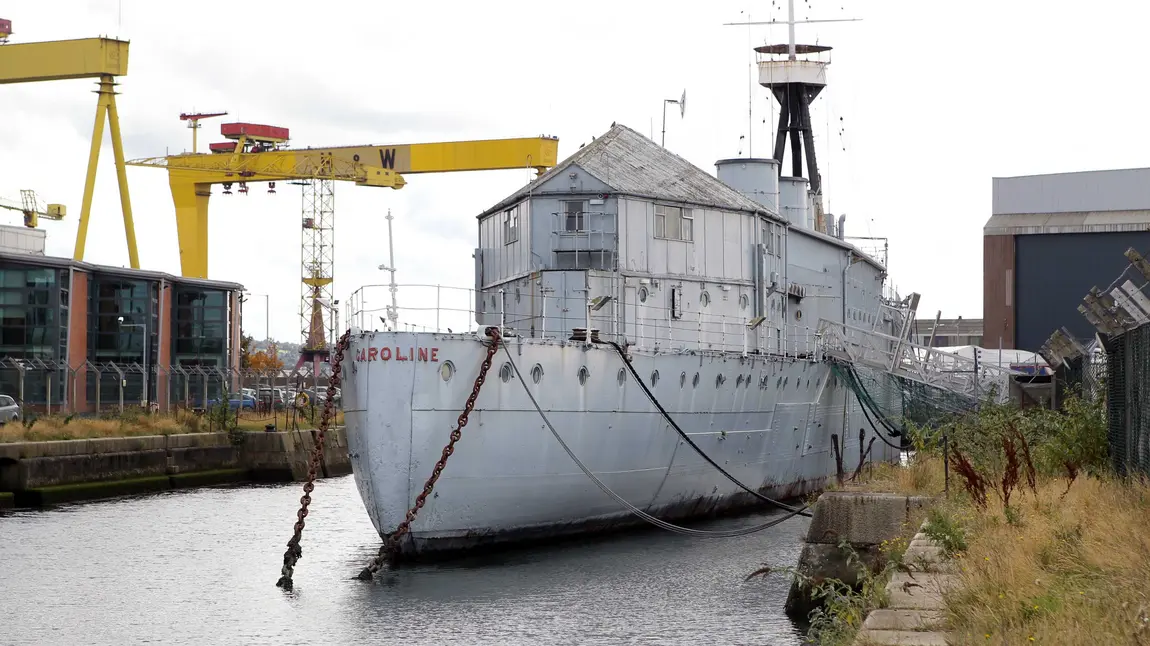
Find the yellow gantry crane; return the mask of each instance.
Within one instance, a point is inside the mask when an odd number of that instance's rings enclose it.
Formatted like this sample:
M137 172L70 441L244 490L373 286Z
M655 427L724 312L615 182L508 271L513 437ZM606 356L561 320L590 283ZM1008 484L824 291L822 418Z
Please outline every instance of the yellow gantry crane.
M139 263L115 95L116 77L126 75L128 62L128 42L106 38L89 38L75 40L51 41L0 45L0 84L88 78L98 78L98 99L74 255L75 260L83 260L96 173L105 120L109 125L131 268L139 268ZM1 21L7 33L11 33L11 22Z
M38 227L38 219L41 217L52 220L62 220L66 214L66 207L61 204L47 204L46 207L41 207L33 190L20 190L21 199L18 203L14 201L0 199L0 208L14 210L22 212L24 216L24 227L33 228Z
M406 174L511 169L535 169L538 173L557 164L558 138L544 137L387 145L369 145L323 148L287 149L288 128L249 123L222 123L221 134L230 141L210 144L211 153L183 154L133 160L127 165L166 168L175 207L182 273L185 277L208 278L208 205L212 184L221 184L228 195L235 185L240 193L248 193L250 183L268 182L269 192L275 193L275 181L285 180L303 184L301 264L301 331L305 341L300 361L326 359L327 353L323 322L323 303L331 303L334 262L334 181L347 181L362 186L403 188Z

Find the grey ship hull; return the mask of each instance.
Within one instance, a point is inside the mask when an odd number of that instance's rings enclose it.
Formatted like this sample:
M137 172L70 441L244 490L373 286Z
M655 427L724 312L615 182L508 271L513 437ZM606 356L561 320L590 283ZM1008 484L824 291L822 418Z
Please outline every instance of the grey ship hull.
M834 379L828 364L811 360L732 353L636 354L632 361L663 406L705 452L741 481L776 499L793 498L821 488L836 471L830 435L845 437L844 464L851 470L858 464L860 428L874 436L848 388ZM623 528L640 522L595 486L577 467L547 429L499 351L452 457L401 547L402 558ZM517 366L560 435L597 476L627 501L661 518L685 522L724 511L763 506L718 473L678 437L630 377L617 354L608 347L549 340L510 339L510 348ZM354 477L370 518L381 537L392 533L428 479L475 381L486 347L475 335L375 332L353 336L344 371L344 404ZM876 441L871 459L889 461L896 457L884 443Z

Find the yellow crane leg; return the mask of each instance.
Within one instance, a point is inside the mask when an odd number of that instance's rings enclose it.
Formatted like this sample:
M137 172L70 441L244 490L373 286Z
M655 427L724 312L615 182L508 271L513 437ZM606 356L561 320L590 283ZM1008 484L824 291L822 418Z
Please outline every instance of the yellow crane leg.
M197 174L192 172L169 171L169 182L175 208L182 277L208 279L208 250L207 246L208 234L208 207L211 184L196 182Z
M113 86L113 76L104 76L101 81L101 93L108 97L108 115L110 132L125 230L128 251L131 269L140 269L128 183L126 175L126 167Z
M103 92L98 92L98 99L88 164L82 200L81 209L74 255L74 260L79 261L83 260L95 180L99 155L107 109L107 103Z
M99 82L97 107L86 177L74 255L74 260L83 261L100 149L102 143L104 122L106 117L110 124L110 130L129 255L130 266L136 270L140 267L139 262L126 175L126 168L114 95L115 78L110 75L102 75Z

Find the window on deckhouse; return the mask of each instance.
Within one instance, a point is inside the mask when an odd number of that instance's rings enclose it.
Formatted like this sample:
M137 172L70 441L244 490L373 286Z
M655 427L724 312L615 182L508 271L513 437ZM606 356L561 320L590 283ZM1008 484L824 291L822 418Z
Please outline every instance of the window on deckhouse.
M674 240L693 241L693 218L690 210L671 206L655 204L655 237Z
M563 201L565 218L564 229L567 232L580 232L586 230L585 224L584 202L580 200L578 201Z

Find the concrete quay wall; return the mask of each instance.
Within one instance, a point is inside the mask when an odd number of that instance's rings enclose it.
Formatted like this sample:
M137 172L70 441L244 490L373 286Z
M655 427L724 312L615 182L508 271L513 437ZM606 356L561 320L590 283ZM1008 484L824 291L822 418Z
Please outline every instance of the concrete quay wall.
M848 544L872 573L886 566L880 545L901 535L921 523L934 499L924 496L908 496L903 494L836 491L823 493L813 507L813 513L798 564L798 571L817 582L828 579L836 579L854 587L860 585L858 568L848 562L849 552L841 547L842 542ZM789 616L805 620L816 606L809 589L801 587L796 580L792 585L784 609Z
M156 491L176 487L247 481L301 481L305 479L318 432L313 430L240 433L235 443L225 432L14 443L0 443L0 491L17 506L34 506L68 501ZM325 434L324 463L318 477L329 477L351 473L345 429L339 426Z

